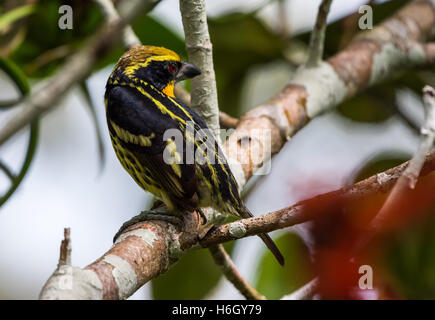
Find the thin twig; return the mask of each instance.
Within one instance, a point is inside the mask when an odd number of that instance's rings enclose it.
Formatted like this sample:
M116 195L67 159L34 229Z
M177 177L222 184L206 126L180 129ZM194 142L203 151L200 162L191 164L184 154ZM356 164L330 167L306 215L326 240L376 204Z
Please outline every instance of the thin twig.
M107 21L111 21L119 19L119 15L111 0L94 0L100 7L102 12L105 16ZM130 25L126 25L123 30L122 41L127 49L131 49L141 45L141 42L134 32Z
M322 0L318 10L318 13L315 25L311 34L308 52L308 58L306 64L307 67L317 67L322 60L324 50L325 34L326 32L327 18L332 1L333 0Z
M70 228L64 228L64 238L61 243L60 250L60 255L58 264L59 266L64 265L71 265L71 250L72 252L71 245L70 232Z
M412 189L414 189L416 183L420 172L422 167L424 163L425 155L432 149L435 138L435 89L430 86L426 85L423 89L423 97L425 109L425 121L421 129L421 141L420 146L418 150L415 154L408 169L405 171L404 175L406 175L410 181L408 186Z
M393 103L393 106L392 106L396 115L397 116L414 132L412 133L418 134L420 130L420 128L417 122L410 118L401 108L397 103Z
M312 299L318 289L319 285L319 279L315 278L305 285L292 293L284 296L280 299L283 300L307 300Z
M208 247L211 253L215 263L219 266L225 276L235 287L246 299L255 300L265 300L265 297L258 292L252 285L243 278L237 269L232 260L221 244Z
M432 148L435 137L435 90L429 86L425 86L423 90L425 110L425 121L421 129L421 141L418 148L406 169L398 180L376 217L372 220L370 228L372 232L376 232L384 225L385 221L390 214L392 214L391 209L395 203L399 201L405 191L414 188L425 160L426 155Z

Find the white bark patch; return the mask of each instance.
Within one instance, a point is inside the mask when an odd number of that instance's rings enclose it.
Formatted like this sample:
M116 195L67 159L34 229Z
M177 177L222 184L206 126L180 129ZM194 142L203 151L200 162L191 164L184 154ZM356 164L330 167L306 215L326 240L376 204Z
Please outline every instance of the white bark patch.
M40 294L39 299L48 300L75 300L79 299L88 300L101 300L103 295L102 284L96 273L94 271L86 269L84 270L80 268L68 265L64 265L57 268L44 286Z
M140 238L144 241L151 247L153 247L154 242L157 238L156 233L149 229L145 229L141 228L143 229L137 229L123 233L118 237L115 243L116 244L124 240L128 237L131 236L135 236Z
M308 96L306 109L309 118L312 118L338 104L343 101L347 94L347 88L344 82L339 77L333 68L329 63L321 62L317 67L309 68L300 68L290 83L304 86L308 92Z
M395 70L401 70L404 66L424 63L426 60L426 56L424 50L420 45L416 44L407 52L398 48L390 43L388 43L383 46L380 52L374 55L371 75L369 85L372 85L384 79L388 76Z
M236 238L240 238L244 236L246 234L246 230L244 224L240 222L234 222L230 224L229 232L232 236Z
M387 174L382 172L382 173L377 174L376 177L377 183L381 185L385 183L391 179L392 177L391 175Z
M138 283L138 279L136 274L133 268L128 261L125 260L118 256L111 254L104 256L103 261L113 266L112 274L116 283L117 283L119 291L118 293L119 299L124 299L128 297L133 294L137 287Z

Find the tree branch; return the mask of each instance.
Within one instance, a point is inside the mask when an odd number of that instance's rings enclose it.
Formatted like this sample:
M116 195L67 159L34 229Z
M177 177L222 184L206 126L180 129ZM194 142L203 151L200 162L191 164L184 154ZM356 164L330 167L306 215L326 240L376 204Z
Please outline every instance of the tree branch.
M70 228L65 228L64 231L64 240L62 240L60 250L59 265L71 265L71 249Z
M224 249L222 245L211 245L209 249L215 262L221 269L228 281L230 281L235 287L246 299L255 300L263 300L266 298L262 295L242 277L228 254Z
M239 120L239 119L232 117L229 115L223 112L220 112L219 115L219 120L221 127L228 129L235 128L237 127Z
M112 0L94 0L100 7L101 10L105 16L107 21L112 21L117 20L120 18L118 13L116 9L113 4ZM124 45L128 50L141 45L141 42L134 32L130 25L126 25L124 28L122 37L121 38Z
M241 220L216 227L209 232L206 237L200 241L201 246L206 247L212 245L262 233L267 233L276 230L292 226L312 220L315 216L311 209L313 203L319 202L323 199L343 199L349 201L353 201L372 194L382 194L387 192L391 189L410 163L409 161L398 166L359 182L351 186L317 196L307 200L302 201L292 206L280 210L246 219ZM421 172L422 176L426 175L435 170L435 150L426 156L425 160L425 164Z
M315 25L311 34L308 52L308 58L305 66L309 68L318 66L322 60L324 49L325 36L327 23L327 18L330 8L332 0L322 0L318 10L318 13Z
M414 188L424 164L426 154L432 149L435 137L435 90L429 86L425 86L423 90L423 96L425 108L425 121L421 129L421 141L418 148L406 169L400 177L380 210L371 223L369 233L364 242L369 241L372 236L384 225L387 218L394 213L394 208L400 201L406 191Z
M192 84L191 95L192 99L191 103L192 107L200 113L216 137L219 137L219 111L212 51L212 45L208 31L207 18L204 0L180 0L180 7L185 35L186 49L189 60L201 70L202 74L192 80Z
M315 278L305 285L294 292L290 294L286 295L281 298L281 300L307 300L312 298L315 294L318 289L319 285L319 279Z

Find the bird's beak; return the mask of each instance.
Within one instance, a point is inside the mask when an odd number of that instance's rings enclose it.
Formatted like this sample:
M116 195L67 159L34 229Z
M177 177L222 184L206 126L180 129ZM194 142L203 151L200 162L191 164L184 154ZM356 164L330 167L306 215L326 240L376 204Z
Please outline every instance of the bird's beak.
M176 82L180 81L200 75L201 73L200 69L199 69L194 65L186 62L182 62L181 65L181 67L177 75L175 80Z

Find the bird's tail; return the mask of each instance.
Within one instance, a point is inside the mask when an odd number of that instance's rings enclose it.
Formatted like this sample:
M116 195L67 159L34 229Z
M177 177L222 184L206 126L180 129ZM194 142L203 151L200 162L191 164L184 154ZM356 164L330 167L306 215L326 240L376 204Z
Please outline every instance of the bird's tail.
M284 258L280 251L268 234L263 233L258 235L262 240L275 257L280 265L283 266L284 264ZM244 218L248 218L253 217L253 214L245 207L238 213Z

